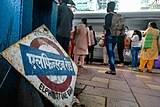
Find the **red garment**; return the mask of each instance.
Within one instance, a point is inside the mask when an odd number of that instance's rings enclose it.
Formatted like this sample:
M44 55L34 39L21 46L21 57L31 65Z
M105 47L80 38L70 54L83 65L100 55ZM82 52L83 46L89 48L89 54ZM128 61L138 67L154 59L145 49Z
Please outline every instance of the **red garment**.
M75 30L72 30L71 33L71 37L70 42L68 48L68 54L71 58L71 52L73 51L74 47L74 36Z
M103 34L101 38L104 39L104 46L106 46L105 34Z

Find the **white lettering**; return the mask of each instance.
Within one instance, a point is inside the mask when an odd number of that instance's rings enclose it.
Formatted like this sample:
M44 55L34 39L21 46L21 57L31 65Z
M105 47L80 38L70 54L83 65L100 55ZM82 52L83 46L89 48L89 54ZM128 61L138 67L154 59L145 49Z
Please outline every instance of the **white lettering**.
M42 53L41 56L36 55L28 53L26 53L27 56L29 60L29 62L33 67L33 69L37 69L37 67L40 69L55 69L63 71L64 70L73 71L73 69L72 65L70 61L66 61L65 59L63 60L54 59L48 58L46 54Z

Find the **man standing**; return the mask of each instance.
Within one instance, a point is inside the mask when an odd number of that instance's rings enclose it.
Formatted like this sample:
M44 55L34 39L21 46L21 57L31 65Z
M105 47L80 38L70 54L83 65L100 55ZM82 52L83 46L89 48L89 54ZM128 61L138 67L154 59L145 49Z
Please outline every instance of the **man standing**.
M112 2L112 1L108 3L107 6L107 13L108 13L105 17L105 23L104 28L106 31L105 37L106 43L106 47L108 55L109 61L110 69L111 70L104 72L108 74L116 75L115 64L115 59L114 50L116 43L116 36L111 36L111 32L110 30L112 22L112 18L114 13L115 6L115 2Z
M57 23L57 33L56 38L57 40L66 52L67 54L68 52L68 47L70 40L71 31L72 27L72 22L74 18L73 12L71 10L67 5L69 2L69 0L59 0L60 6L59 4L58 11L58 15L57 20L58 18Z

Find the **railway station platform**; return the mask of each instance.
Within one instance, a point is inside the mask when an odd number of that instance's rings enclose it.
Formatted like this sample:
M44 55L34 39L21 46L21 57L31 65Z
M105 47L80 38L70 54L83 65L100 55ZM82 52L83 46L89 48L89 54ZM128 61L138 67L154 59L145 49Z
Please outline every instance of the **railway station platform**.
M94 63L86 65L82 68L77 68L79 69L77 78L76 82L75 95L78 99L80 103L76 103L72 106L75 107L160 107L160 69L153 69L153 73L146 73L144 69L144 72L139 72L133 71L126 65L123 67L116 67L117 74L115 75L105 74L105 71L107 71L109 66L100 65L100 63Z

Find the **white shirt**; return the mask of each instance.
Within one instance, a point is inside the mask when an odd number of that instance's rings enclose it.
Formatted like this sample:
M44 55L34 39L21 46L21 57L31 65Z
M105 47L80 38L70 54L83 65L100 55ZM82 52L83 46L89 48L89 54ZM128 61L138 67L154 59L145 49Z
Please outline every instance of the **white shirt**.
M94 34L92 29L90 32L90 37L91 45L94 45L95 43L94 38Z
M137 35L133 35L133 37L131 37L131 42L132 40L131 45L131 47L141 47L141 41L139 41L139 36Z

